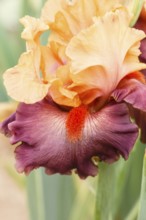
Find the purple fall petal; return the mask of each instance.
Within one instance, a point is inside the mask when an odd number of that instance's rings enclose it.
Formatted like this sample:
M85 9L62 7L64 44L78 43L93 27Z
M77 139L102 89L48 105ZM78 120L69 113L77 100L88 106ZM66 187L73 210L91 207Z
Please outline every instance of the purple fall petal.
M142 52L140 56L140 60L141 62L146 63L146 39L144 39L141 43L141 48L140 46L141 52ZM144 70L145 72L146 74L146 69Z
M140 58L139 56L141 62L146 63L146 38L141 41L141 45L140 47L141 53ZM146 22L145 17L144 19L141 15L137 22L135 26L135 28L140 29L138 30L143 30L146 34ZM146 77L146 69L145 69L141 72L143 72Z
M140 140L144 143L146 143L146 112L142 111L138 109L136 109L131 106L129 106L129 109L131 117L134 118L134 119L136 123L140 129L141 130L140 135Z
M140 129L141 131L141 141L145 143L146 143L146 84L144 84L140 82L137 80L132 79L132 80L127 81L127 83L122 87L115 90L112 95L114 99L118 102L122 102L124 101L128 104L131 117L133 118Z
M62 110L57 106L47 100L42 101L31 105L24 104L20 104L16 113L16 117L12 120L6 121L2 124L2 129L8 128L11 135L11 143L13 144L18 142L22 143L15 149L17 165L17 171L28 173L33 169L41 166L46 168L46 173L49 174L57 173L66 174L71 174L72 169L76 169L76 173L82 178L86 178L88 176L94 176L97 174L98 168L92 161L92 157L96 156L101 160L111 163L117 160L121 154L126 160L135 142L138 135L138 129L136 125L130 122L127 106L123 103L118 104L114 103L109 104L97 113L88 114L84 123L81 136L78 140L73 141L69 138L66 126L67 119L69 113Z
M136 125L132 123L131 122L129 118L129 112L126 105L124 103L116 104L118 103L113 103L108 105L104 108L98 112L90 116L86 125L90 127L89 128L87 127L88 131L89 143L92 143L96 149L102 160L109 162L114 162L112 161L116 160L117 156L121 155L126 159L128 159L128 156L136 140L138 133L138 129ZM97 144L97 149L96 147Z
M139 57L141 62L146 63L146 37L145 39L141 41L141 46L140 47L141 53L140 57ZM142 71L144 74L146 78L146 69L142 70Z
M130 79L132 80L127 80L127 81L124 85L124 86L118 88L112 93L112 97L114 98L116 102L120 102L124 101L129 104L131 104L134 108L139 109L143 111L146 111L146 84L144 84L139 81L135 79Z

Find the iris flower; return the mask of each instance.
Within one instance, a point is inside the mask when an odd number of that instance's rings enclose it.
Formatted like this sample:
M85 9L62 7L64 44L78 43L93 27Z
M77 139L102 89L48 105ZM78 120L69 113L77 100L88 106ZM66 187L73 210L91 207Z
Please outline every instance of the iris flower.
M8 94L14 99L20 103L15 113L1 123L1 132L10 137L10 144L18 144L15 151L16 157L16 167L19 172L24 172L27 174L37 167L45 167L46 174L52 174L56 173L65 174L71 174L73 169L82 179L88 176L95 176L98 172L98 162L103 161L108 163L112 163L118 160L120 156L127 160L138 136L138 125L131 120L133 110L140 112L146 112L146 85L145 76L139 71L146 69L146 65L139 60L141 40L145 38L145 33L141 30L129 27L131 16L127 9L120 5L106 4L106 8L100 7L100 1L94 0L89 1L83 0L68 1L62 0L48 0L42 11L41 17L37 19L27 16L21 19L21 23L26 27L22 33L22 38L26 40L26 51L21 56L17 65L4 73L4 81ZM42 46L40 38L42 34L49 30L50 32L48 43Z

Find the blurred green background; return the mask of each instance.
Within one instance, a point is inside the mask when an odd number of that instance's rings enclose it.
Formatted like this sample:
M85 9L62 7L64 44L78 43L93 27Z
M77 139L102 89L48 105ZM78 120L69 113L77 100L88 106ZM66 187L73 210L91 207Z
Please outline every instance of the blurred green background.
M14 157L13 153L14 147L10 146L7 139L0 135L0 150L1 154L0 163L0 219L9 220L90 220L94 220L95 208L95 200L98 205L101 198L107 198L105 189L109 187L108 183L104 185L99 181L100 175L95 178L87 178L87 180L81 180L76 176L62 176L58 175L50 176L45 175L42 168L33 172L29 177L25 177L16 173L14 166ZM102 208L102 212L106 213L107 211L110 220L136 220L139 207L140 192L144 150L144 146L138 141L127 162L122 159L109 167L115 175L111 176L111 171L105 171L105 178L109 176L112 178L112 187L110 188L109 197ZM7 95L2 80L2 73L7 69L17 64L19 56L25 49L25 43L21 38L22 27L19 23L19 18L27 14L33 16L39 16L41 7L45 1L41 0L0 0L0 105L0 115L3 110L1 106L3 102L11 101ZM104 164L101 164L100 170L102 174ZM97 197L96 194L97 182L98 184ZM140 219L142 220L146 219L145 217Z

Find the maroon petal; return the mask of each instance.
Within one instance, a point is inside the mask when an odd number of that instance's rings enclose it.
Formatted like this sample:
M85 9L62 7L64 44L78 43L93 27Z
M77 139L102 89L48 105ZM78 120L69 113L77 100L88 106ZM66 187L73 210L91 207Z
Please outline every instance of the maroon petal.
M142 53L141 53L140 57L140 61L144 63L146 63L146 39L144 39L141 43L141 47L140 48ZM146 71L146 70L145 69L145 71Z
M142 40L140 48L141 52L140 58L139 56L141 62L146 63L146 38L143 40ZM142 71L144 74L146 78L146 69L142 70ZM145 24L145 26L146 26L146 25Z
M138 20L135 26L135 28L140 29L138 30L143 30L146 34L146 17L145 17L141 15ZM140 60L141 62L146 63L146 38L142 40L141 43L140 49L141 51ZM142 71L145 75L146 77L146 69Z
M80 116L75 124L71 125L68 121L75 121L69 119L72 113L63 111L57 106L47 100L30 105L24 104L20 104L17 111L15 120L3 123L2 130L4 123L10 131L12 144L19 142L21 142L19 146L15 149L17 164L17 171L28 173L33 169L42 166L46 168L46 173L49 174L55 173L70 174L72 169L76 169L76 173L82 178L86 178L88 176L95 176L97 173L97 166L92 162L93 157L98 157L99 159L110 163L116 161L121 154L126 160L136 140L138 134L138 130L136 125L130 122L127 106L123 103L121 104L112 103L96 113L92 114L88 113L83 121L81 107L77 108L73 112L77 115L78 110L80 110ZM77 139L70 138L69 131L79 125L79 122L83 123L80 130L82 135L77 135ZM68 126L72 126L69 130Z
M140 135L140 140L144 143L146 143L146 112L142 111L138 109L136 109L131 106L129 106L129 109L131 117L133 118L140 129L141 130Z
M131 104L134 108L139 109L145 111L146 111L146 84L143 83L135 79L130 79L132 80L126 80L124 84L124 86L118 88L112 93L112 97L118 102L120 102L124 101L129 104Z

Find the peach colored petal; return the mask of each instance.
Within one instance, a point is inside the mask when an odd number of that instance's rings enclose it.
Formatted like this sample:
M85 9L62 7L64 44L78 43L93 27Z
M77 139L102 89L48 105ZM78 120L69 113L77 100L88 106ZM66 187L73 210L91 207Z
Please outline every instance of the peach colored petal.
M57 68L60 66L60 63L58 59L57 60L53 53L51 49L49 48L51 47L46 46L42 46L41 49L41 68L44 78L44 82L47 81L48 81L54 78L55 77Z
M48 80L54 78L57 70L59 66L64 65L68 59L65 54L65 48L61 45L56 42L50 42L49 46L42 46L41 49L41 68L44 74Z
M123 77L128 73L135 70L139 70L143 64L139 63L138 59L139 49L139 41L143 38L143 34L127 27L131 18L124 17L123 14L118 15L113 13L106 15L103 19L96 16L105 14L106 11L111 10L115 11L119 7L124 11L119 3L126 4L129 0L122 1L118 0L105 2L105 0L93 0L89 1L83 0L48 0L45 5L42 11L41 18L37 19L29 16L25 16L20 21L25 27L21 37L26 40L27 53L22 54L20 59L18 65L11 69L7 70L4 76L5 85L9 95L18 101L29 103L33 103L38 101L48 94L48 89L55 102L61 105L73 106L77 106L81 103L88 104L101 96L106 96L119 81ZM50 28L51 32L48 45L42 46L39 40L40 35ZM71 40L67 49L67 58L65 51L67 44ZM71 59L71 69L69 69L69 56ZM71 47L71 54L68 52ZM78 36L73 38L74 34ZM88 40L86 41L86 34Z
M67 20L62 12L58 12L55 17L55 22L51 24L50 23L50 28L52 32L53 30L53 36L51 33L49 40L52 41L56 40L57 41L62 43L63 44L65 40L65 44L71 39L73 35L70 29L71 25L70 27L67 21Z
M60 13L63 15L66 20L68 24L71 29L71 32L75 34L79 31L80 31L80 28L87 27L90 23L91 25L92 17L96 15L96 5L95 0L88 1L84 0L77 0L79 1L73 0L72 2L68 0L64 1L65 0L59 0L55 1L51 0L48 0L45 5L42 11L42 15L41 17L45 22L49 24L55 22L55 18L57 21L59 18L60 17L56 18L56 16L59 12Z
M64 44L64 39L68 40L69 37L72 37L72 32L71 34L70 28L67 21L65 16L64 15L63 9L63 5L68 5L69 3L69 1L60 0L52 1L54 0L50 0L46 2L43 9L42 10L41 18L50 28L52 32L53 29L53 34L51 31L51 34L49 38L49 41L56 41L61 43ZM63 40L61 39L62 37L63 39Z
M125 12L121 11L116 11L115 13L111 12L107 13L104 17L98 18L92 26L87 29L80 32L77 36L73 37L67 47L66 52L67 56L71 59L71 70L75 83L80 77L80 83L86 83L89 85L93 85L102 90L104 94L110 93L114 89L115 89L120 80L129 73L145 68L145 64L139 62L138 56L140 55L139 46L140 40L144 38L145 36L144 32L128 27L129 23L129 18ZM86 71L92 67L91 75Z
M63 87L63 84L59 79L57 80L58 79L54 80L51 84L49 92L53 100L58 104L68 106L76 107L80 105L81 103L80 99L79 98L77 93L72 91L70 91L67 89Z
M40 47L39 38L41 34L45 31L49 29L48 25L45 24L41 19L37 19L29 16L26 16L22 18L21 17L20 21L24 26L25 27L23 33L22 31L21 37L26 40L26 47L27 51L31 50L35 50L40 51ZM35 56L37 56L37 53L40 56L38 53L40 53L41 52L37 52Z
M42 14L41 18L47 23L50 23L55 21L55 14L56 16L57 12L62 11L64 14L67 13L66 16L67 14L70 18L77 20L82 23L83 23L87 22L82 19L86 16L86 20L91 20L94 15L98 15L99 16L103 15L108 11L114 10L122 5L128 8L134 3L129 0L109 0L111 1L103 0L92 0L88 1L84 0L71 0L73 1L67 0L58 0L52 1L54 0L48 0L45 4L42 10Z
M115 11L116 9L121 7L124 6L128 8L129 6L128 1L130 0L123 0L125 1L121 0L109 0L111 1L103 0L96 0L98 7L98 14L99 16L103 16L106 12L111 11Z
M93 17L98 16L102 16L108 11L113 10L113 11L121 7L125 7L129 8L129 0L124 0L126 1L120 0L107 1L105 0L89 0L91 1L83 0L72 0L74 1L66 0L48 0L45 5L42 11L41 18L43 21L49 25L52 32L50 38L50 40L54 40L54 39L60 42L62 37L62 44L64 40L65 41L67 42L73 35L75 35L81 31L81 30L86 28L93 24Z
M60 105L71 106L75 107L80 105L81 103L77 92L70 89L69 86L72 82L70 78L69 66L68 65L64 65L64 66L59 67L56 73L56 76L57 78L51 81L50 82L51 85L49 89L49 93L54 101Z
M40 35L40 34L49 29L48 27L49 26L45 24L41 19L37 19L33 17L27 16L26 16L22 18L21 17L20 21L24 26L25 27L24 31L23 31L21 36L23 39L31 41L32 40L37 40Z
M97 15L98 11L96 3L97 0L85 1L87 0L75 0L71 1L67 0L66 1L62 0L58 0L56 1L52 0L48 0L45 5L42 11L41 19L44 20L45 23L49 25L51 31L50 40L49 38L50 41L54 40L59 42L63 44L67 44L69 40L81 30L87 27L93 23L93 17Z
M101 66L96 66L98 67L92 67L85 69L87 70L82 71L78 74L70 74L73 82L69 87L70 88L78 93L80 98L81 99L83 104L87 105L89 104L97 98L103 96L106 98L109 88L109 86L106 87L107 92L103 91L103 87L102 87L106 80L106 74L104 70Z
M44 20L44 22L49 24L50 22L54 22L55 18L55 14L59 11L61 10L61 6L62 0L58 0L52 1L54 0L50 0L46 1L46 2L42 10L41 17L42 20Z
M4 83L8 93L11 97L17 101L21 102L30 103L34 103L44 98L47 94L49 86L49 84L44 84L41 80L36 72L37 68L39 68L34 65L34 55L32 51L28 51L30 52L24 53L22 54L19 60L19 61L18 65L13 68L7 70L4 74Z
M69 64L65 64L67 65L60 66L56 72L56 77L61 80L65 87L69 87L72 83L72 78L71 80L70 72L69 68L70 68Z
M40 79L40 71L41 69L42 73L43 82L46 83L48 82L46 76L44 69L44 67L42 63L44 63L44 59L41 48L42 47L39 41L40 41L39 38L41 34L45 31L49 29L48 25L47 25L40 19L28 16L26 16L22 18L21 17L20 21L24 26L25 27L23 32L22 33L21 37L26 40L26 50L32 53L32 59L31 57L32 64L30 64L34 69L34 76ZM39 68L43 67L42 68L42 69Z

